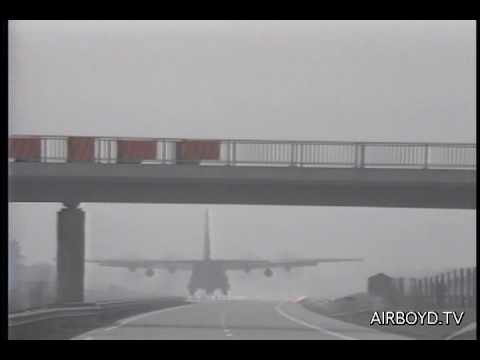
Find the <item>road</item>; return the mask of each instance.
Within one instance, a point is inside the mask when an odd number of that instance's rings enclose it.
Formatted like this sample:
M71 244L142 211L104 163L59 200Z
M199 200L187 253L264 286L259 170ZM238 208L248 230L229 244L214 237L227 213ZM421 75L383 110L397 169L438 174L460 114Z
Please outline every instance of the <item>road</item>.
M362 339L409 339L402 336L380 332L376 330L351 324L323 316L304 309L301 305L291 302L282 303L270 301L239 300L235 301L219 301L196 303L139 315L121 320L108 327L96 329L80 335L73 339L78 340L97 340L158 339L194 339L215 340L262 339L266 340L309 339L349 340Z

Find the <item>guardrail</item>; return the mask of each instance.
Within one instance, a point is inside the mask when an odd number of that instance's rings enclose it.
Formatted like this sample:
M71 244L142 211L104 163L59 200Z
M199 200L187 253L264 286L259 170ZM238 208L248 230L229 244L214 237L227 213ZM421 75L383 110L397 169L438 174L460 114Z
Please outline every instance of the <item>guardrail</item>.
M387 286L386 280L383 284L378 284L382 281L374 277L369 279L368 291L382 296L392 304L406 306L410 306L415 308L430 307L438 307L471 308L476 306L476 267L470 267L468 268L459 268L429 276L418 278L388 278L391 285Z
M145 312L152 311L168 307L181 305L187 303L186 299L182 297L165 297L156 299L99 302L93 303L69 304L59 305L53 307L22 312L8 315L8 335L9 339L67 339L94 328L104 325L122 318Z
M221 139L195 139L108 137L44 136L16 135L10 137L9 159L13 161L27 161L59 163L83 161L104 164L129 163L141 163L171 165L180 164L250 166L340 167L368 168L459 169L476 169L476 144L454 143L416 143L321 141L296 141Z

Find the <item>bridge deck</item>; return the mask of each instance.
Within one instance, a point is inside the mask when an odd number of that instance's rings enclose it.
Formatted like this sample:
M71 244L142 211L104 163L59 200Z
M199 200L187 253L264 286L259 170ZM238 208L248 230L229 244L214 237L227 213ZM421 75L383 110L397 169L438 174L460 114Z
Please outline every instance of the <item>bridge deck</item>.
M16 162L10 164L10 200L16 202L111 202L152 203L204 203L237 204L304 205L365 206L475 209L475 197L476 175L474 170L357 168L325 168L283 167L173 165L70 163L26 163Z

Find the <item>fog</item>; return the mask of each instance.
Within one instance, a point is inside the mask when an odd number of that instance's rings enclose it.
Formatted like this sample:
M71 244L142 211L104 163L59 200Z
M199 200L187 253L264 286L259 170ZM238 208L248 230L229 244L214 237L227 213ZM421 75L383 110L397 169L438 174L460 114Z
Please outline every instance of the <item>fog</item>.
M188 21L132 22L118 21L14 21L9 24L12 31L10 67L10 111L9 130L11 134L275 139L303 140L475 142L475 23L471 21L326 21L314 22ZM86 258L201 258L202 252L204 209L210 208L213 258L364 257L364 263L321 264L315 268L294 269L290 274L278 269L273 278L265 278L261 272L229 274L233 295L268 297L291 297L305 295L332 297L365 290L366 278L378 272L399 276L416 276L475 263L475 211L330 207L200 205L82 204L87 216ZM27 263L54 262L56 245L56 214L61 204L10 203L10 235L19 241ZM151 278L124 270L86 265L86 288L118 285L137 292L184 293L189 274L162 272Z

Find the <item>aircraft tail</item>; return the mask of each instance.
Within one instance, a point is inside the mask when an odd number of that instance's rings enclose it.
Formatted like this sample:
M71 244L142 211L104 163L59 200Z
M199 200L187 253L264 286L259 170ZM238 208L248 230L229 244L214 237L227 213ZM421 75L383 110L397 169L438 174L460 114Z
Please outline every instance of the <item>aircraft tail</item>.
M204 260L210 260L211 256L210 240L209 217L208 209L206 210L205 227L204 243L203 252L203 256Z

